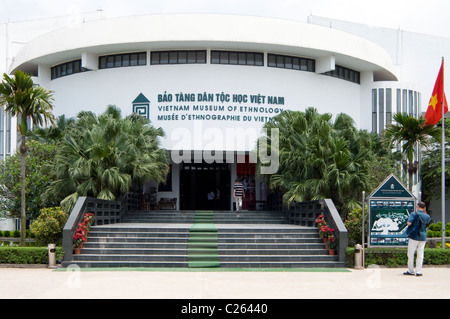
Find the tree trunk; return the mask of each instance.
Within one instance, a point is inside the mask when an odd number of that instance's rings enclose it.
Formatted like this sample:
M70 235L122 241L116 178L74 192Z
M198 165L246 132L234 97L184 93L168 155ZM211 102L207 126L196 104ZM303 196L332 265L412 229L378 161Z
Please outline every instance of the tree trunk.
M412 194L413 191L413 172L412 170L408 170L409 176L409 189Z
M25 137L23 134L21 137L20 155L21 153L21 229L20 246L24 247L26 238L26 194L25 190L26 174L26 156L27 150L25 142Z
M411 161L408 165L408 167L407 171L409 175L409 189L411 193L413 192L414 176L418 169L418 162L416 161L412 162Z

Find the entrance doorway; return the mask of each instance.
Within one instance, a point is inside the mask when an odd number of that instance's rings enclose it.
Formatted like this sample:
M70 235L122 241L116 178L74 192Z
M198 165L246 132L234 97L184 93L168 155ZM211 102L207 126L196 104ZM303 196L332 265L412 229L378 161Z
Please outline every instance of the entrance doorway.
M180 175L180 208L183 210L230 210L230 205L231 187L230 183L231 178L229 166L225 163L217 163L209 164L204 162L202 163L184 163L181 168Z

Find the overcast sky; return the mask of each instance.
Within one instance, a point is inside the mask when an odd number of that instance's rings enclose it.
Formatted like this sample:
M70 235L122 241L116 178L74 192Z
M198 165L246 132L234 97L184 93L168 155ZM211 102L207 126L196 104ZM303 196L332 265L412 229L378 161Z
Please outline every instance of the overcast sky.
M450 0L299 0L157 0L0 0L0 23L37 19L48 17L75 14L94 11L101 9L105 17L169 13L215 13L249 15L282 18L301 21L306 21L308 14L343 20L410 31L450 37Z

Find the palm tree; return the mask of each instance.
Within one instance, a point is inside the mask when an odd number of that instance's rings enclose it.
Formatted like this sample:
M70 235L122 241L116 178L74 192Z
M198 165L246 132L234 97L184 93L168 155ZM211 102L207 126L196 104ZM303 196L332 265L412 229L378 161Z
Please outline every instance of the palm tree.
M21 178L22 182L21 197L21 246L25 246L26 222L25 179L26 175L25 161L27 151L26 140L26 136L28 132L28 121L30 120L35 125L42 125L48 122L53 123L54 118L51 112L53 108L52 103L52 92L47 90L42 87L34 85L31 76L17 69L14 74L14 79L5 74L3 81L0 85L0 106L5 108L5 112L10 112L12 116L16 116L21 122L19 126L19 131L21 135L21 143L20 147L21 161Z
M47 127L34 127L32 131L29 133L28 137L33 140L35 140L41 143L50 144L55 144L62 140L63 136L64 136L66 127L71 123L75 121L73 118L66 119L65 115L61 115L56 118L54 125Z
M333 123L331 114L319 114L315 108L309 108L302 112L286 111L272 119L265 127L269 129L275 128L279 129L279 169L277 173L267 177L270 187L279 189L284 192L283 201L288 205L298 202L328 198L332 198L337 207L344 213L360 206L358 199L362 190L367 190L373 183L373 177L368 173L373 153L369 143L362 138L367 139L366 135L360 133L354 126L354 122L348 115L339 114ZM270 145L270 136L267 141Z
M388 126L384 132L384 139L390 147L401 145L402 147L402 152L406 157L407 160L403 160L403 167L409 176L409 188L412 192L413 176L417 171L418 167L418 161L414 161L414 154L418 146L419 147L429 147L434 141L441 142L441 129L433 125L426 125L426 121L422 116L418 119L403 113L398 113L393 116L396 123Z
M163 134L162 130L153 128L145 118L135 114L129 116L123 119L118 108L109 106L106 112L98 117L91 112L81 112L75 122L67 126L64 136L61 141L54 162L49 169L49 173L53 182L47 190L45 196L56 196L62 199L61 204L66 210L70 211L80 196L86 196L109 200L114 200L119 196L129 191L132 186L139 185L151 179L157 182L164 182L168 171L167 156L165 151L159 147L157 137Z

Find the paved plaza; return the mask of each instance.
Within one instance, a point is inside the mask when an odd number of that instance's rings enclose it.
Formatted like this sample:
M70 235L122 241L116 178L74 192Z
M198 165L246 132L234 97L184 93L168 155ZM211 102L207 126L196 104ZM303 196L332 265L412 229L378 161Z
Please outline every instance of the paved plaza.
M406 268L382 268L373 266L363 270L350 269L313 271L315 270L281 270L253 271L243 270L239 271L209 270L202 271L182 270L141 270L137 269L123 270L82 270L78 268L53 270L45 268L0 268L1 290L0 288L0 299L43 299L50 298L65 299L78 298L95 299L99 298L106 299L116 298L123 299L258 299L305 299L342 298L375 299L450 298L450 267L424 267L422 278L402 275Z

